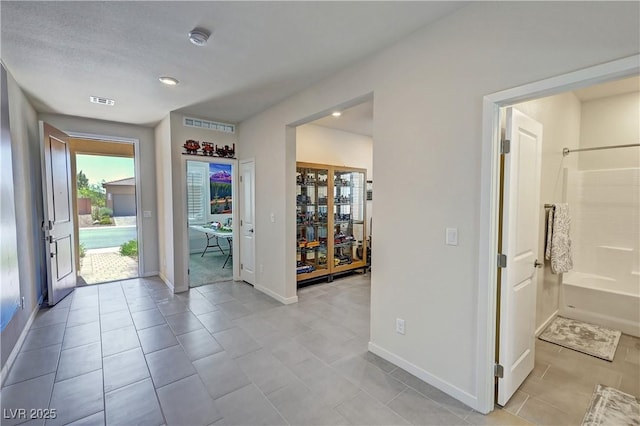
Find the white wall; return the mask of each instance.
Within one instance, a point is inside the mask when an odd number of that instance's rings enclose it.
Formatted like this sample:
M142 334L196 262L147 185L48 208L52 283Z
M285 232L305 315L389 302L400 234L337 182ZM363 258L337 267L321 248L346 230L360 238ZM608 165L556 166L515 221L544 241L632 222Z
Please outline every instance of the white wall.
M140 190L142 211L151 211L152 217L148 218L143 218L142 223L143 256L141 259L142 275L157 274L159 270L158 250L156 180L155 159L155 146L153 129L141 126L85 118L42 113L38 115L40 119L65 132L75 132L125 138L134 138L139 140L139 151L134 154L139 157L141 186Z
M295 258L295 133L288 126L374 92L374 153L376 220L374 239L376 265L371 274L371 349L412 370L424 379L470 405L477 406L476 357L478 348L477 335L480 174L483 95L638 53L639 4L635 3L475 2L372 57L342 71L240 124L238 149L241 157L254 157L256 162L256 265L264 264L264 272L257 275L258 284L285 298L296 295ZM459 228L459 246L444 246L445 227ZM395 318L406 319L406 336L395 333ZM277 220L273 223L268 219L272 212Z
M171 139L170 116L168 115L154 128L154 133L156 144L156 155L155 159L156 169L157 201L158 239L159 249L160 276L169 286L174 287L174 255L173 232L172 179L171 146Z
M571 155L566 157L561 154L564 147L577 148L580 142L581 105L579 100L572 92L561 94L515 105L517 109L539 122L543 125L543 137L540 191L538 260L542 262L544 258L546 227L544 203L567 202L564 198L564 169L577 170L577 155ZM550 261L544 260L544 266L537 276L536 328L540 327L559 310L559 298L562 281L562 274L551 274Z
M367 179L373 179L373 141L371 137L311 124L306 124L296 128L296 161L327 164L341 166L347 166L367 169Z
M615 145L634 144L640 143L640 92L626 94L602 98L582 103L582 115L580 147L584 148ZM622 168L640 167L640 147L625 148L585 152L570 154L579 157L579 169L584 170Z
M46 277L42 239L43 235L40 228L43 218L43 205L41 179L42 175L39 131L36 111L29 102L8 69L7 74L7 89L9 100L9 114L11 133L13 176L16 218L17 256L20 284L20 295L26 299L24 309L19 309L0 335L1 363L3 367L28 322L29 318L38 305ZM11 257L8 255L3 261L8 261Z

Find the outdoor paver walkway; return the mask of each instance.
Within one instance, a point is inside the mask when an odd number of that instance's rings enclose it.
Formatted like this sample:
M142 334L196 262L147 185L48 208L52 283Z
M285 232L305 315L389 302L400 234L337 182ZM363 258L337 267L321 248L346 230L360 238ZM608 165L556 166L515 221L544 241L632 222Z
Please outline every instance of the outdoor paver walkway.
M80 274L87 284L92 284L138 277L138 264L137 259L120 255L118 246L113 248L95 249L91 249L87 250L85 256L81 261L81 267Z

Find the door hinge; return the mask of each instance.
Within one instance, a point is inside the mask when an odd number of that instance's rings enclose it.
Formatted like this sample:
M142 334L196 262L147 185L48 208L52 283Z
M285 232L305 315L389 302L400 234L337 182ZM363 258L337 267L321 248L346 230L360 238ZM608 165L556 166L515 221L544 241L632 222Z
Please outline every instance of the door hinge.
M502 154L506 154L510 153L511 140L505 139L501 141L500 152Z
M498 378L503 378L504 376L504 369L502 365L498 364L494 364L494 376Z
M243 222L241 219L240 221L240 226L244 225L243 224Z
M243 264L241 262L240 266L242 270L243 268Z
M239 178L240 182L243 182L243 178L241 175Z
M500 268L506 268L507 266L507 256L499 253L497 257L497 266Z
M190 269L188 269L187 274L190 275Z

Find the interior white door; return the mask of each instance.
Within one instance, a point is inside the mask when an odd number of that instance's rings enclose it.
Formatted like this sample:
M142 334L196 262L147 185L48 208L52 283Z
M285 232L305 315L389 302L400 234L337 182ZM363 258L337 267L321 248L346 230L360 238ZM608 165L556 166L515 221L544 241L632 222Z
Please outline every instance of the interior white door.
M506 122L506 139L510 140L510 153L504 155L504 169L502 247L501 252L507 256L506 268L502 270L500 290L499 363L503 367L503 377L498 379L498 404L505 405L534 367L535 339L536 286L540 200L540 177L541 163L542 125L513 108L508 108Z
M252 160L240 161L240 198L241 202L240 209L240 234L241 238L240 247L240 276L242 280L255 285L255 190L255 162Z
M72 184L69 143L69 136L63 132L45 123L40 120L40 132L41 138L43 170L44 226L45 238L48 293L48 305L54 305L72 291L76 285L76 275L74 239L74 219L72 201Z

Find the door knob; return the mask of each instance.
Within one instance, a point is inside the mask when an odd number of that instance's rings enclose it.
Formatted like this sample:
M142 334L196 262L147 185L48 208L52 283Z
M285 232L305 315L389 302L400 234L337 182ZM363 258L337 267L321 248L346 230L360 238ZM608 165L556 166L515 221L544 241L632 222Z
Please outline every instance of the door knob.
M542 268L543 267L543 263L538 262L537 258L534 262L534 267L538 268Z
M253 227L252 229L249 230L249 232L253 233L254 231Z

